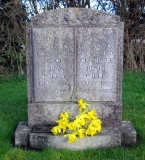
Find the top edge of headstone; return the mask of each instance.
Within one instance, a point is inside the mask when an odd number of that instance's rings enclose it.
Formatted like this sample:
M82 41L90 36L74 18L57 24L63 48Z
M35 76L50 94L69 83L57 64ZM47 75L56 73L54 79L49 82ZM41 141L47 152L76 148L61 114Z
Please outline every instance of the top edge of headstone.
M120 17L112 14L106 13L101 11L84 8L65 8L61 9L57 9L41 13L31 17L31 24L30 22L31 27L37 27L35 26L41 27L52 26L56 27L63 26L94 26L103 25L105 26L106 24L113 25L120 24Z

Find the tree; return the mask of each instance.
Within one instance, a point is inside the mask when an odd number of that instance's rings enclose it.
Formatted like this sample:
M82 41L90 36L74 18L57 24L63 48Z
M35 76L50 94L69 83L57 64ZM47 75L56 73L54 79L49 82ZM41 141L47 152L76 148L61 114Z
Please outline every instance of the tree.
M4 71L4 68L8 68L12 70L12 71L16 71L19 70L22 74L23 72L23 65L25 65L25 56L23 52L19 49L19 45L25 43L25 26L26 20L25 22L26 12L25 7L18 1L20 0L1 0L0 3L1 8L0 9L0 73Z
M32 16L52 9L74 7L92 8L94 9L101 10L115 14L120 16L125 25L124 48L124 67L128 69L136 70L145 71L145 43L143 43L145 40L145 0L86 0L30 0L0 0L0 74L3 68L8 67L14 71L18 69L20 73L23 73L23 69L25 66L25 58L24 51L20 50L19 45L25 43L25 29L26 23L30 18Z
M125 26L124 43L124 67L128 69L136 70L145 71L145 0L96 0L96 5L94 5L94 8L103 10L106 12L108 11L120 16L122 21L123 21Z
M145 71L145 45L143 42L144 39L145 41L145 1L143 0L131 0L127 1L123 0L114 1L116 0L111 0L116 14L120 16L122 20L125 24L125 34L124 43L125 41L124 50L124 67L129 69Z

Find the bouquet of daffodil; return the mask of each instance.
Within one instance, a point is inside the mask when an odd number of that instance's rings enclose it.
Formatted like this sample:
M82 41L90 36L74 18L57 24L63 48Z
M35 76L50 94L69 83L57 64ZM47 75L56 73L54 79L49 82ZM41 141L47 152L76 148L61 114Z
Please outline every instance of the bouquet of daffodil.
M52 130L51 130L54 135L63 134L64 134L64 137L68 137L68 142L72 143L77 141L77 137L82 138L86 136L93 136L101 132L102 128L102 123L100 119L99 119L95 110L88 111L87 106L91 106L90 105L86 103L83 99L79 99L78 102L79 109L79 113L71 122L69 114L66 112L60 114L60 120L57 120L58 125L52 128ZM70 132L69 133L69 134L66 133Z

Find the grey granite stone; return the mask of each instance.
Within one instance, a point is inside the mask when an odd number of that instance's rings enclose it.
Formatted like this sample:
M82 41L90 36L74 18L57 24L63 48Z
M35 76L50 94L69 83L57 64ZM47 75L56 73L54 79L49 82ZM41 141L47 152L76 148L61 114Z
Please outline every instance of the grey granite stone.
M29 147L29 143L30 144L30 148L35 149L43 149L49 147L55 147L61 149L81 150L85 149L94 148L114 147L123 145L124 146L128 146L136 144L136 138L137 134L135 130L129 121L123 121L120 127L110 127L108 128L104 127L100 134L97 135L92 137L86 137L81 139L79 138L77 142L73 143L69 143L67 142L67 138L63 137L63 135L59 135L55 136L50 133L51 126L47 126L35 127L37 128L36 130L32 129L30 130L29 125L28 127L27 122L20 122L15 133L15 137L16 141L15 140L15 145L21 147Z
M94 148L100 148L107 147L120 146L121 144L121 134L111 128L112 129L103 129L101 134L96 135L96 136L81 138L81 139L79 138L77 142L73 143L68 143L67 141L68 139L62 135L55 136L51 134L45 133L30 133L30 147L36 149L43 149L47 147L55 147L61 149L81 150L85 149Z
M121 140L121 144L124 146L129 146L137 144L136 143L137 133L135 129L133 127L130 121L123 121L120 128L121 132L121 137L122 135Z
M90 109L95 109L99 117L102 121L103 131L100 135L90 138L82 139L71 147L64 140L61 136L57 137L46 133L36 133L30 132L30 146L33 148L42 148L52 146L57 147L77 149L94 148L112 146L133 144L136 140L136 133L128 122L122 122L122 84L123 62L123 35L124 25L118 16L89 9L80 8L70 8L66 9L58 9L37 15L31 18L31 21L27 27L26 42L27 67L28 87L28 126L21 124L18 127L16 133L16 146L28 146L28 139L29 131L36 126L55 125L55 121L59 118L59 114L64 111L72 112L72 115L76 115L78 112L77 100L82 98L92 105ZM106 129L111 127L113 132ZM116 127L118 131L116 135Z
M103 27L101 26L106 26L110 23L113 27L114 26L119 23L120 23L120 17L110 14L99 11L95 11L90 9L82 8L70 8L66 9L59 9L51 11L44 13L37 15L36 16L32 18L32 22L33 26L41 27L48 26L53 26L57 27L62 26L82 26L86 27L91 26L98 26Z
M23 147L27 147L25 148L29 147L29 140L30 128L28 127L28 123L26 122L19 122L18 126L15 132L15 146Z
M119 21L119 17L114 15L87 9L70 8L72 9L60 9L41 14L34 17L33 16L31 24L27 28L27 53L28 75L28 102L29 100L28 109L29 125L32 126L37 125L37 123L46 124L46 123L50 124L55 122L55 118L57 118L61 111L71 111L75 112L76 101L81 97L90 103L94 103L93 107L96 109L101 119L103 119L104 125L110 125L119 126L121 122L122 88L122 68L123 56L122 52L123 42L123 23ZM107 113L103 106L108 106L109 110L112 114L111 116L105 114ZM51 113L55 110L55 114Z
M28 116L29 122L28 120L29 126L33 127L36 125L54 125L56 120L59 119L59 116L61 112L63 112L68 111L72 113L72 116L76 116L74 115L78 114L78 107L76 102L63 102L63 105L59 103L40 103L30 104L29 102L28 113L29 113ZM111 103L100 103L90 102L91 107L90 109L95 109L98 115L101 119L102 120L103 126L115 127L120 126L121 122L121 105L119 106L118 104L117 106L110 102Z
M74 90L74 65L75 61L74 48L74 29L69 27L62 28L58 28L48 27L46 28L33 28L33 51L35 54L33 55L34 67L34 94L35 102L58 101L70 101L72 98Z

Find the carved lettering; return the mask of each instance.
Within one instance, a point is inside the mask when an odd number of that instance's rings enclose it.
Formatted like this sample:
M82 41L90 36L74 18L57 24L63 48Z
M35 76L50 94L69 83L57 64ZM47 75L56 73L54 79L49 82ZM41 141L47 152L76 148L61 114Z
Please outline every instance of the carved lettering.
M47 66L47 70L50 71L64 71L65 70L64 67L60 66L60 67L49 66L48 68Z
M113 59L112 58L100 59L99 58L91 60L91 59L82 58L80 61L82 63L87 63L85 64L92 63L98 63L96 64L100 63L98 64L103 63L112 63ZM110 55L112 54L111 52Z
M65 78L65 75L63 74L58 74L54 73L49 75L51 76L49 77L54 78Z
M74 68L75 63L74 44L73 28L66 27L64 28L58 28L49 27L45 28L34 28L33 30L33 34L38 36L34 36L33 41L34 45L33 53L34 51L34 84L35 100L38 101L55 101L60 100L62 101L69 100L72 95L74 86ZM41 42L39 37L46 37L44 38L43 38ZM43 92L37 92L37 90L41 90ZM35 45L38 44L38 46Z
M107 78L107 74L105 73L91 73L93 74L89 73L87 74L85 74L85 78L91 79L100 78ZM83 74L82 75L83 77Z
M113 59L111 58L107 58L106 61L108 63L112 63Z
M98 71L105 70L105 66L87 66L86 72L87 71Z
M101 61L101 59L94 59L94 63L100 63Z
M92 82L90 81L81 81L81 85L92 85Z
M106 89L99 89L99 92L110 92L112 90Z
M115 101L116 85L116 72L117 62L116 58L117 44L117 38L115 39L117 33L115 29L109 29L110 31L108 33L108 28L99 28L95 27L87 28L82 27L75 28L76 37L74 34L74 28L68 27L60 27L58 28L49 27L45 28L35 28L33 31L34 36L33 40L34 46L33 52L35 52L34 56L34 83L35 101L69 101L73 96L78 98L88 95L84 98L94 101ZM43 37L41 40L41 42L39 37ZM37 48L35 44L39 44Z
M55 62L58 63L62 63L62 60L60 59L55 59Z
M115 41L113 33L114 34L116 34L116 30L111 29L109 33L108 34L108 29L95 28L89 29L79 28L78 42L78 46L87 45L89 49L84 52L83 48L78 47L78 55L79 63L77 64L78 68L77 70L78 74L77 80L79 85L78 88L78 94L81 98L81 94L86 93L87 93L88 100L89 99L96 101L115 101L116 88L115 83L116 85L116 74L117 76L116 70L117 62L115 59L116 50L117 42L117 38ZM90 42L86 40L85 41L86 44L84 44L84 39L82 36L85 31L86 38L90 40L93 35L93 41ZM110 40L107 40L109 36ZM111 36L113 40L112 42L111 40Z
M88 88L86 89L81 89L78 91L83 92L89 92L87 93L92 92L105 93L109 93L113 91L110 89L94 89Z
M67 81L59 81L58 84L63 85L63 84L67 84L68 86L69 82Z

